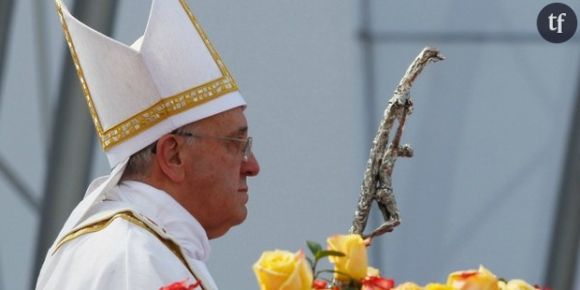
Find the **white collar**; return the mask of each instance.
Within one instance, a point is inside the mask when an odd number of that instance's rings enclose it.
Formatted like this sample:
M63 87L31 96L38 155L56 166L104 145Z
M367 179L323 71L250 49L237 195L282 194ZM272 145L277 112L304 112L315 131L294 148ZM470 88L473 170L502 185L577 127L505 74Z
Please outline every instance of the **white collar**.
M209 257L210 251L209 239L206 232L198 221L184 208L166 192L153 187L145 183L134 181L123 181L116 186L112 191L112 200L119 198L119 201L130 203L131 207L150 219L159 226L180 245L186 255L193 259L206 262Z

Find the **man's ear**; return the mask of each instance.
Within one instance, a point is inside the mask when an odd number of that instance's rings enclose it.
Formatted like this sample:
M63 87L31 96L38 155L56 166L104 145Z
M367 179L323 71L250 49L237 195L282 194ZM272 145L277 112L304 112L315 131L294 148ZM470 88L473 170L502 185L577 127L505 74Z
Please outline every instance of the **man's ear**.
M177 138L173 135L165 135L157 141L155 158L162 172L171 180L175 182L182 182L185 178L185 169L183 168L184 164L180 151L180 147Z

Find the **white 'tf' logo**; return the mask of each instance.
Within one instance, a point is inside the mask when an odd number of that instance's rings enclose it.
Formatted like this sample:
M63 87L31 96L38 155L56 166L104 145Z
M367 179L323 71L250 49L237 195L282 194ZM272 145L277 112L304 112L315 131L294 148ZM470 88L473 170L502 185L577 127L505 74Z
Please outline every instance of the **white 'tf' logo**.
M564 21L563 17L566 16L566 13L561 13L556 17L553 13L549 15L549 28L552 32L553 31L557 30L557 33L560 34L562 33L562 22L564 22ZM555 19L557 23L557 27L554 26L554 21Z

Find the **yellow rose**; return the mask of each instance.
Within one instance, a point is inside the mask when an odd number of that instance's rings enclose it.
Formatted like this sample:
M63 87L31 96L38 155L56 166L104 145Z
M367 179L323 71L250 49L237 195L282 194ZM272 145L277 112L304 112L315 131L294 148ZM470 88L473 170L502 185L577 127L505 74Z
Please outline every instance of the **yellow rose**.
M253 269L256 275L261 290L312 290L313 275L308 265L305 260L303 251L299 251L295 254L287 251L276 250L274 251L267 251L263 253L258 261L254 264Z
M499 290L498 281L495 275L481 265L478 271L473 270L467 271L461 271L455 272L450 274L447 281L447 285L451 286L456 289L463 290Z
M367 276L367 271L368 263L366 246L360 235L354 234L348 235L337 235L329 237L327 240L329 250L339 251L346 255L343 257L330 256L329 258L330 262L334 264L336 271L348 274L353 279L360 281ZM349 278L335 272L335 278L342 281L350 280Z
M427 284L424 289L427 290L454 290L454 288L448 285L436 283L429 283L431 284Z
M380 272L377 268L371 267L369 266L367 269L367 277L380 277Z
M392 290L424 290L420 286L414 283L410 282L407 282L399 285L395 288Z
M536 288L524 281L519 279L513 279L506 283L504 282L500 282L500 286L499 284L501 290L535 290Z

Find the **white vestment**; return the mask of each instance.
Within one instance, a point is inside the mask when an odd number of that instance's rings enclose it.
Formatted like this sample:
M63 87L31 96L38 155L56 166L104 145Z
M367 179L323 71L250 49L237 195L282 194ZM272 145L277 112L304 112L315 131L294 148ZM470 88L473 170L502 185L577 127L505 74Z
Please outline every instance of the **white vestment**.
M65 241L56 241L47 254L36 285L37 290L107 289L156 290L175 282L186 281L188 285L200 281L202 286L194 289L216 290L217 288L205 264L210 252L209 240L205 231L196 219L168 194L143 183L132 181L125 181L114 187L105 200L92 209L87 218L66 235ZM167 245L176 245L173 250Z

